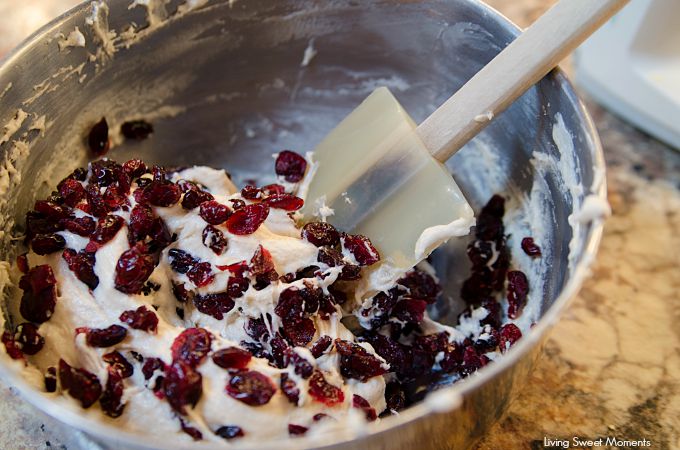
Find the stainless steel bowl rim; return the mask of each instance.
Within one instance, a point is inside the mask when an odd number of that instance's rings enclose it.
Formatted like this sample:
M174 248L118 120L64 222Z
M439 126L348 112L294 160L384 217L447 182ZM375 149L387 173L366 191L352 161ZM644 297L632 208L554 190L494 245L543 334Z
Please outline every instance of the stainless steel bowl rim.
M473 375L452 385L429 394L434 395L446 395L451 401L452 410L460 405L455 399L462 399L513 365L533 348L556 323L562 313L576 296L589 272L598 250L603 232L603 223L593 223L585 240L583 254L558 297L530 331L501 358L486 366ZM56 418L62 422L95 437L113 439L125 444L155 448L161 443L158 439L125 431L91 418L82 416L76 411L50 401L22 378L18 372L0 363L0 375L21 393L22 397L48 415ZM604 173L605 165L602 147L592 119L564 73L558 67L552 73L558 87L562 89L578 112L588 135L592 140L593 168ZM48 36L52 36L61 23L72 16L87 9L99 0L88 0L59 16L35 32L7 55L0 60L0 71L22 55L25 50ZM415 421L430 414L446 414L446 410L434 411L428 402L424 401L408 408L396 415L385 418L366 429L366 434L380 434ZM319 448L341 443L331 435L323 435L276 442L277 448L284 449ZM492 7L476 0L460 0L479 6L495 20L504 25L516 37L522 30L504 15ZM163 449L204 448L207 443L171 443L162 440ZM257 449L268 448L268 444L250 443L230 444L246 449ZM597 191L591 193L606 201L606 184L604 179ZM355 437L359 441L363 435L359 432Z

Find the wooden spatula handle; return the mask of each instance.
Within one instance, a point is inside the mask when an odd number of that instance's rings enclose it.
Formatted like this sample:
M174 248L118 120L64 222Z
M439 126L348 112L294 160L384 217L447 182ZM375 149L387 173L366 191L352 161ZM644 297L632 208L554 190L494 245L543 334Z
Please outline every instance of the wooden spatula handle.
M492 118L501 112L544 76L600 26L626 4L629 0L561 0L509 45L421 124L416 130L430 152L437 160L444 162L487 125Z

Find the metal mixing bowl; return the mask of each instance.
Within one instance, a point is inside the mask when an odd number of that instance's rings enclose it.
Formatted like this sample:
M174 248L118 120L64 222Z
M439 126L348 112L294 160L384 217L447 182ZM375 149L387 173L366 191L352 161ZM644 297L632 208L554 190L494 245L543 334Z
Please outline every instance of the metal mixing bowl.
M166 2L170 17L129 39L131 22L142 28L148 23L145 7L129 8L131 0L109 0L108 26L103 22L107 8L86 2L43 28L5 59L0 69L0 124L12 123L19 108L28 115L10 141L1 145L2 158L11 158L22 179L5 172L7 184L0 217L6 229L18 224L36 197L47 193L66 173L88 160L83 139L90 126L104 115L113 126L133 117L149 117L157 130L151 140L117 146L109 156L119 160L135 157L171 165L203 164L227 168L240 180L271 172L271 153L284 148L309 150L375 87L386 84L419 122L517 35L519 29L491 8L472 0L259 0L215 1L186 13L177 0ZM572 173L556 173L545 177L552 201L552 229L546 230L553 256L545 265L546 280L538 323L509 353L465 381L438 392L439 402L423 402L384 420L354 439L335 436L276 443L277 447L388 448L393 449L466 448L477 440L500 418L529 376L547 331L577 291L600 241L601 225L584 226L579 232L583 244L573 250L573 270L567 270L572 230L567 219L575 203L559 185L559 178L574 177L586 192L604 167L598 139L589 117L562 73L555 70L502 115L450 162L459 183L474 207L480 207L496 189L527 195L536 175L529 162L533 151L556 155L551 128L558 111L573 138L576 163ZM4 363L0 368L6 380L40 410L114 448L181 448L177 442L128 434L50 402ZM463 244L455 241L437 252L435 262L453 306L465 273ZM459 169L476 158L481 147L496 157L499 171L473 172ZM88 42L85 47L68 47L60 52L58 32L66 36L78 26ZM302 56L311 39L318 53L308 67L301 67ZM112 49L100 42L107 28L116 32ZM3 256L10 257L12 247L6 233L2 248ZM16 149L11 140L26 141L29 153ZM39 118L45 115L47 128L42 136ZM604 197L603 184L593 194Z

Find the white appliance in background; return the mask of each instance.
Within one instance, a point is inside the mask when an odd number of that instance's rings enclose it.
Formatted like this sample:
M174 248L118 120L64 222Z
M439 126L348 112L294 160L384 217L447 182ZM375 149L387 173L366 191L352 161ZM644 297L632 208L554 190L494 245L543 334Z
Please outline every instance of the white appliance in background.
M638 127L675 148L680 150L680 0L632 0L626 7L585 42L575 53L575 82L601 104Z

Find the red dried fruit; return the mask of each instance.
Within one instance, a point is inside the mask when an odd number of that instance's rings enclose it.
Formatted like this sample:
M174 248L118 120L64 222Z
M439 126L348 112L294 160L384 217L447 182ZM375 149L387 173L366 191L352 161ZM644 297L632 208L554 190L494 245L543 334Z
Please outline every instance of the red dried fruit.
M45 341L43 337L38 332L38 328L35 324L28 323L23 323L17 326L14 336L15 341L23 353L29 355L35 355L43 348Z
M301 356L297 353L291 348L284 349L284 353L285 366L293 365L295 373L304 379L308 378L313 374L314 367L307 359Z
M390 366L390 370L395 372L398 374L405 374L409 369L409 347L401 344L393 340L389 337L377 333L375 334L366 336L378 355L385 359Z
M122 313L119 318L120 321L127 324L131 328L154 333L157 331L158 321L158 317L153 311L149 310L146 306L142 305L135 310L127 310Z
M413 298L422 299L430 303L434 303L434 302L441 292L441 287L432 276L425 272L417 269L414 269L406 274L402 279L398 280L398 284L405 287L409 290L409 297Z
M344 392L339 388L327 382L323 374L319 370L315 370L309 380L309 388L308 393L316 400L330 407L331 407L344 402Z
M304 157L290 150L285 150L280 152L276 160L275 167L276 174L284 177L285 180L289 182L299 182L303 177L307 167L307 163Z
M166 366L164 362L160 359L151 357L146 359L142 368L142 372L144 376L145 380L151 379L156 371L165 372Z
M214 293L202 295L196 295L193 299L193 303L197 310L200 312L211 316L218 320L222 320L224 315L233 309L236 303L232 300L227 292L223 292L221 293Z
M247 185L242 189L241 193L242 197L249 200L254 200L258 199L262 197L262 190L252 185Z
M198 287L202 287L207 285L211 283L214 279L214 274L212 271L212 265L208 262L201 262L194 265L186 274L190 281L194 283Z
M179 302L183 303L192 302L194 297L194 293L186 289L185 285L181 284L173 283L173 293L175 297Z
M262 317L258 318L253 318L249 320L246 326L246 332L249 337L258 341L265 341L269 339L269 331Z
M31 246L34 252L39 255L47 255L64 249L66 242L63 236L56 234L51 234L47 235L43 234L39 234L32 238L31 242Z
M132 179L140 177L148 172L146 164L142 161L138 159L133 159L126 162L122 166L125 173Z
M304 435L308 430L308 428L300 425L290 424L288 426L289 435L294 436Z
M23 359L23 353L17 344L12 333L8 331L4 331L1 337L1 339L5 347L7 353L11 358L16 360Z
M291 345L298 346L306 346L313 338L316 332L316 329L312 320L308 318L304 318L300 319L283 321L283 334Z
M21 315L28 321L36 323L42 323L48 320L54 312L57 298L56 293L56 280L50 265L41 265L30 269L28 273L22 276L20 280L19 286L24 292L21 300L20 311Z
M212 355L213 362L220 367L227 369L245 369L252 358L252 354L246 350L236 347L227 347L219 350Z
M138 204L131 209L128 227L128 242L132 245L138 241L145 239L153 230L155 218L153 212L149 206L142 204Z
M115 418L119 417L123 413L125 405L122 402L124 387L122 378L119 372L109 367L107 381L103 392L100 399L100 405L103 412L110 417Z
M236 426L222 426L215 431L215 434L225 439L232 439L242 437L244 436L244 433L240 427Z
M229 201L232 205L232 209L234 210L238 210L243 208L247 205L246 204L243 200L237 199L230 199Z
M522 337L522 333L518 327L512 323L508 323L503 326L499 332L500 336L499 349L504 353Z
M181 192L178 186L168 181L153 181L144 187L139 199L136 199L140 202L148 202L152 205L162 207L169 207L179 202L181 196Z
M190 365L180 361L174 361L166 370L162 385L164 394L169 403L175 410L181 414L186 414L185 406L189 405L193 407L197 404L202 394L202 375Z
M482 209L477 217L476 226L476 237L481 240L488 241L499 241L503 239L504 229L502 219L505 212L505 199L495 194Z
M102 217L108 213L108 209L100 192L100 186L96 183L91 183L86 187L87 201L87 208L81 208L86 212L96 217Z
M268 184L270 185L263 186L262 189L265 195L269 196L270 195L281 194L285 193L285 187L279 184Z
M507 273L508 285L507 289L508 305L508 317L514 319L518 317L521 310L525 305L529 289L528 280L525 274L520 271L511 271Z
M94 270L96 262L96 257L94 253L83 251L76 253L76 251L72 249L65 249L62 255L62 257L66 262L69 268L81 282L85 284L92 290L96 289L99 283L99 279Z
M198 260L196 259L187 252L179 249L171 249L168 251L168 255L171 268L176 272L181 274L185 274L197 264Z
M121 132L126 139L140 140L144 140L148 138L153 132L153 126L149 123L144 120L133 120L125 122L121 125Z
M275 309L276 314L283 319L298 319L303 317L305 301L299 289L295 287L290 287L281 292Z
M465 348L463 355L463 361L460 370L463 375L468 375L478 370L483 365L479 355L472 345Z
M249 285L249 281L241 277L233 276L229 278L227 291L230 297L234 299L241 297L246 290L248 289Z
M29 268L27 254L25 253L18 256L17 257L16 261L17 267L21 273L25 274L28 272Z
M321 413L317 413L319 414L315 414L312 419L313 419L314 422L317 422L326 419L331 418L333 417L326 415L328 414Z
M282 194L274 194L269 196L263 200L263 203L266 204L272 208L278 209L282 209L288 211L296 211L300 209L304 204L304 200L291 194L284 193Z
M251 370L243 370L234 373L230 379L226 387L226 391L229 396L250 406L260 406L268 403L275 393L276 388L270 379L265 375L257 371Z
M127 378L133 375L134 371L134 367L130 364L122 354L116 351L110 353L104 354L102 357L103 361L109 365L109 369L114 371L119 374L123 378Z
M408 299L401 299L392 309L392 316L406 323L418 324L423 320L424 314L427 304L424 300Z
M204 245L209 248L217 255L221 255L226 250L228 246L228 242L227 238L225 238L223 233L217 228L211 225L207 225L204 229L202 235Z
M197 187L185 191L182 201L182 206L184 209L191 210L199 206L205 202L208 202L214 200L214 197L209 193Z
M355 258L361 266L369 266L379 261L380 259L380 255L368 238L362 235L345 235L342 240L343 245Z
M212 335L206 330L202 328L187 328L175 338L171 348L173 360L179 361L192 367L197 367L207 356L210 351L212 340Z
M280 387L282 391L291 404L297 405L299 401L300 390L294 380L290 379L286 373L282 373L280 380Z
M145 284L155 267L154 257L147 253L147 248L143 244L138 243L121 255L117 263L115 273L115 288L120 291L127 294L137 294L141 292Z
M50 393L56 392L57 386L57 371L55 367L48 367L48 368L44 376L45 391Z
M180 420L181 430L185 433L192 437L195 441L199 441L203 439L203 435L202 434L197 428L187 425L185 421L181 418L178 420Z
M76 330L76 334L84 332L86 336L86 340L87 344L93 347L109 347L117 344L123 341L127 334L127 329L119 325L112 325L103 329L96 329L84 327L78 328Z
M52 201L40 200L35 202L34 208L37 212L41 214L47 219L53 222L59 222L59 220L64 219L69 217L71 213L71 208L58 204Z
M361 381L365 381L372 377L384 374L386 371L382 366L382 362L377 358L369 353L366 349L359 345L340 339L335 339L335 348L341 356L340 361L340 371L343 376L347 378L354 378Z
M254 254L250 262L250 274L255 277L257 282L255 288L260 289L266 287L273 281L278 280L278 274L275 269L273 260L270 252L260 245L259 245Z
M376 409L371 407L369 402L364 398L354 393L352 401L352 406L359 409L363 410L366 416L367 421L376 421L377 417Z
M107 215L98 220L96 228L91 240L96 243L102 245L112 240L125 223L125 221L121 216L115 215Z
M332 342L332 337L325 335L323 335L314 343L310 349L311 352L314 357L317 358L321 357L327 349L331 346Z
M62 389L68 392L70 396L78 400L83 408L88 408L98 400L102 392L102 387L97 377L86 370L72 367L62 359L59 360L59 378Z
M388 410L393 411L398 411L402 409L406 406L406 397L401 385L398 381L392 381L386 385L385 397Z
M109 134L108 136L109 129L108 124L105 118L103 118L93 126L90 131L88 137L88 145L91 151L96 155L100 156L106 154L110 147Z
M227 230L231 233L237 235L248 235L254 233L266 219L269 213L269 206L262 204L251 204L234 212L226 222Z
M59 224L64 227L68 231L77 235L85 237L90 237L94 232L96 227L96 223L93 218L87 216L83 216L85 217L62 219Z
M301 233L301 237L318 247L327 246L334 246L340 242L340 234L334 226L326 222L310 222L303 227Z
M533 237L524 237L521 242L521 247L526 254L533 257L539 257L542 255L540 247L535 243Z
M481 355L481 354L495 350L498 345L500 341L500 336L498 331L490 326L486 325L483 330L483 332L477 340L473 344L476 351Z
M78 181L74 179L66 179L59 187L59 191L65 203L69 206L74 207L81 201L86 197L86 193L85 189L82 184Z
M212 225L218 225L224 223L228 219L231 214L231 211L229 207L213 200L200 203L200 208L199 215L208 223Z

